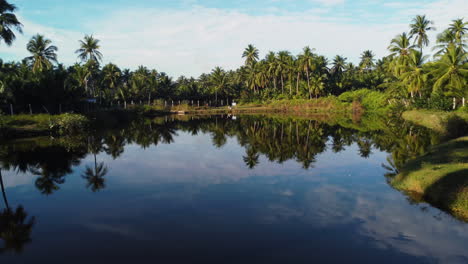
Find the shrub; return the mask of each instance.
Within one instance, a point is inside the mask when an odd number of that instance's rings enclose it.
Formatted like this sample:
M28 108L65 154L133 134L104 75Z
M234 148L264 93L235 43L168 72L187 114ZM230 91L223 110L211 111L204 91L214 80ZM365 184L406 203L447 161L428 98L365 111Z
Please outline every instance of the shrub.
M68 134L80 132L86 128L89 124L89 120L85 117L81 115L75 114L61 114L63 115L55 116L50 118L50 124L49 126L51 130L60 134Z
M364 89L359 89L361 90L349 91L344 93L339 96L338 99L343 102L348 103L358 102L367 110L379 110L388 106L388 99L386 94L381 92Z
M413 104L415 108L420 109L431 109L435 110L448 111L452 110L452 100L449 98L441 95L435 94L428 98L415 98Z

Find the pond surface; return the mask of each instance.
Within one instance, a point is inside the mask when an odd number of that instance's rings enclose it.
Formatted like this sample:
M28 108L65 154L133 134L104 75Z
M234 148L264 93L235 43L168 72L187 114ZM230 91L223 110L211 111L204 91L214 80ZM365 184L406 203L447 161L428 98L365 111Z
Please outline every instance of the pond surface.
M0 263L307 263L468 263L468 225L426 203L417 203L391 187L388 181L404 162L424 153L431 144L438 143L438 137L423 129L396 121L372 121L374 128L356 121L322 122L316 120L249 116L219 116L215 117L169 117L151 120L140 120L121 128L68 138L25 140L2 144L0 152L0 161L8 211L3 201L0 216Z

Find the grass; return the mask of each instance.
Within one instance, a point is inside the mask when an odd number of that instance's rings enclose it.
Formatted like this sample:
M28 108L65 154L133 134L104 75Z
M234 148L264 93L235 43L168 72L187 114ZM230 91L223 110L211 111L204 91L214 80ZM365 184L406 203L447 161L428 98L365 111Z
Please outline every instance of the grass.
M395 178L391 180L391 184L397 189L404 191L411 195L416 201L426 201L452 214L456 217L468 222L468 137L462 137L434 147L425 155L407 163L401 171Z
M47 114L27 115L23 114L24 115L4 116L0 116L0 136L7 138L14 138L29 137L45 135L55 132L62 133L72 132L72 130L80 129L86 126L87 120L83 115L71 114L51 115Z
M404 119L433 130L445 135L452 137L463 136L468 130L468 113L464 112L449 112L430 110L413 110L404 112L402 116Z

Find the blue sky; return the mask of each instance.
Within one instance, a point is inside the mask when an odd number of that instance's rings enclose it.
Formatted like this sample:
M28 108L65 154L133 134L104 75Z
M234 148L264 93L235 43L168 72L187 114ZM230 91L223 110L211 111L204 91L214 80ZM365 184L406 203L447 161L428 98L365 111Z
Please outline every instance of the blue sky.
M257 46L263 55L268 51L289 50L294 53L300 52L303 47L308 45L330 58L337 54L343 55L355 63L364 49L372 49L379 57L387 54L386 48L391 38L397 34L407 30L412 17L418 14L425 14L435 21L438 29L444 29L452 19L466 16L468 12L468 0L430 0L426 1L372 0L236 0L229 1L211 0L175 0L169 1L149 0L9 0L20 8L18 14L24 25L24 34L18 38L13 47L0 46L0 57L5 60L18 60L28 55L25 46L28 39L36 33L40 33L51 39L59 48L59 60L68 65L78 62L73 52L77 47L78 40L85 34L93 34L102 41L102 51L105 57L104 62L116 62L120 67L133 68L143 64L175 76L180 75L197 76L201 73L209 71L217 65L230 69L238 67L242 62L240 55L244 47L251 43Z

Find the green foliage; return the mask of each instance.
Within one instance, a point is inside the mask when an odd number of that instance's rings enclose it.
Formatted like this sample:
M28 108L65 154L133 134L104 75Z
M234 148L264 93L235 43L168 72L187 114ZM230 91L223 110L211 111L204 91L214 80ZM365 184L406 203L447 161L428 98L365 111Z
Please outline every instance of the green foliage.
M443 96L441 95L435 94L428 98L419 98L419 97L414 99L413 107L417 109L430 109L435 110L448 111L452 110L453 106L452 101L451 99Z
M385 109L388 105L388 95L384 93L379 92L366 89L361 89L354 91L346 92L340 95L338 98L341 101L347 103L359 102L367 110L378 110Z
M68 114L64 114L57 116L52 116L50 119L49 127L52 131L56 131L60 134L71 134L76 133L83 132L89 124L89 120L85 117L81 115L75 114L70 114L66 113Z

